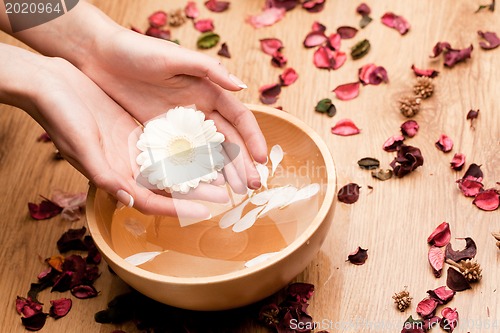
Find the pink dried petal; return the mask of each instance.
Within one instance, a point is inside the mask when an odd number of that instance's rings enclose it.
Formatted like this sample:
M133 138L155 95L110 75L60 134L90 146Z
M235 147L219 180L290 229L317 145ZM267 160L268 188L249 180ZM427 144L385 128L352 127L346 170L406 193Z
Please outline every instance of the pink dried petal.
M457 327L459 318L458 311L457 313L456 309L452 309L448 307L445 307L441 312L441 314L443 318L441 322L440 321L440 326L446 331L450 333Z
M230 4L230 2L225 1L213 0L209 0L205 2L205 4L206 8L213 12L221 12L225 11L229 8Z
M192 19L196 19L199 15L199 11L196 2L192 1L188 1L185 7L184 11L187 18Z
M409 30L410 29L410 25L404 17L395 14L391 12L387 12L382 16L381 20L383 24L389 27L393 28L398 31L401 35L405 35Z
M352 120L348 119L343 119L339 121L331 128L331 132L336 135L345 136L355 135L360 133L360 129L354 124Z
M317 68L324 69L331 69L335 65L334 52L328 48L324 46L320 46L315 52L313 56L313 60L314 64Z
M151 27L159 28L165 26L167 22L167 17L168 17L166 12L160 10L155 12L148 17L148 20Z
M302 7L309 12L314 13L315 13L319 12L323 10L325 4L325 0L306 0L302 3Z
M145 34L149 36L166 40L170 40L171 38L171 34L169 30L162 29L154 27L150 27L146 30Z
M367 64L358 69L358 75L360 82L364 85L365 85L369 84L369 80L370 74L374 71L377 66L375 64L371 63L369 64Z
M369 6L365 3L361 3L356 9L356 12L361 15L363 16L368 15L371 13L371 10Z
M39 137L38 137L36 141L39 142L50 142L52 141L50 137L47 132L42 133Z
M283 8L269 8L264 10L259 14L247 17L246 21L250 24L255 28L259 28L272 25L281 20L285 16L286 10Z
M305 38L303 42L304 47L309 48L315 47L320 45L326 42L328 39L324 33L323 31L311 31Z
M341 67L345 62L347 58L346 53L341 51L335 51L333 55L334 57L335 62L333 68L331 68L335 70Z
M288 86L292 84L298 79L298 75L296 71L292 68L286 68L280 76L279 75L281 85L284 86Z
M204 32L213 31L214 29L213 20L211 19L201 19L195 21L194 24L195 29L203 33Z
M418 123L414 120L407 120L409 121L405 121L401 126L401 130L402 134L410 138L414 137L418 132L419 128L419 127Z
M451 163L450 161L451 168L455 170L456 171L460 171L463 167L465 163L465 155L461 153L456 153L452 159Z
M99 293L93 286L89 285L77 285L71 289L71 294L77 298L81 299L85 299L92 298L98 296Z
M479 44L482 49L489 50L497 48L500 44L500 39L496 34L495 32L486 32L478 31L478 35L484 39L486 40L484 41L479 42Z
M285 66L287 63L287 59L279 50L272 55L271 62L271 64L275 67L281 68Z
M426 76L432 78L438 76L439 72L433 69L420 69L414 66L413 64L411 68L412 69L416 76Z
M496 189L492 188L478 193L473 200L473 204L482 210L487 211L493 211L499 208L500 202L500 193Z
M393 135L385 141L383 145L383 149L388 152L390 152L397 151L402 144L403 146L403 142L405 139L405 137L401 135Z
M74 206L85 207L86 199L87 196L85 192L75 193L71 193L56 189L52 192L51 201L57 205L64 208Z
M433 317L437 308L438 304L433 298L426 298L418 303L416 311L421 317L425 319Z
M222 42L221 47L217 53L220 56L228 58L232 58L231 57L227 44L228 43L223 43Z
M341 42L341 38L339 34L337 33L333 33L328 36L327 45L330 49L335 50L340 50Z
M273 55L275 53L279 51L283 48L283 44L281 40L276 38L266 38L264 39L260 39L260 44L261 50L265 53L269 55Z
M449 227L449 223L445 222L443 222L429 235L427 239L427 243L430 245L434 245L438 247L440 247L444 246L448 244L451 238L451 232Z
M429 249L428 254L428 259L429 263L431 266L434 274L437 279L441 276L443 267L444 266L445 256L445 252L440 248L435 246L431 246Z
M376 66L375 64L368 64L358 69L358 75L360 82L364 85L370 84L377 85L383 82L388 82L388 77L387 72L384 67L380 66Z
M464 178L457 180L458 186L463 195L467 197L475 197L478 193L482 191L484 185L479 181L475 179L467 178Z
M268 84L263 86L259 89L260 95L260 101L264 104L272 104L276 102L280 93L281 93L281 84L277 83L273 84Z
M51 306L49 313L50 316L56 319L58 319L65 316L70 310L72 306L72 302L71 299L66 298L63 298L55 300L50 300Z
M354 83L349 83L340 85L336 87L333 91L336 95L337 98L341 100L349 100L353 99L359 95L359 91L360 83L358 82L352 82Z
M43 200L40 204L28 203L28 207L30 214L33 219L38 220L48 219L54 217L62 212L63 208L53 202L49 200Z
M354 38L358 31L356 28L348 26L342 26L337 28L337 32L341 38L342 39L349 39Z
M26 298L18 296L17 295L16 302L16 309L18 313L23 315L25 317L30 317L38 313L42 312L43 308L43 304L42 304L37 301L32 300L30 297Z
M362 248L358 246L358 248L353 252L348 255L347 261L351 262L352 264L359 265L363 265L366 261L368 257L367 252L369 250L365 249L362 249Z
M435 299L440 305L445 304L447 304L453 298L456 293L455 291L446 288L446 286L442 286L433 290L428 290L427 292L431 298Z
M313 31L325 32L326 30L326 26L317 21L315 21L312 26L311 29Z
M473 47L471 43L470 47L462 49L457 50L453 49L449 49L444 55L444 65L451 68L458 63L462 62L469 58L471 58L471 52L473 51Z
M447 152L451 151L453 147L453 142L451 138L444 134L441 134L437 142L435 144L438 149L446 153Z

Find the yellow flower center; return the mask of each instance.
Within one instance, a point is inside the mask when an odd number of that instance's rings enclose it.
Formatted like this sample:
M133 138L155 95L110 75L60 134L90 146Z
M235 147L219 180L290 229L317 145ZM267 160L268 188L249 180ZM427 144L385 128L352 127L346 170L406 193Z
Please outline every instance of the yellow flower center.
M170 141L167 147L169 154L170 159L177 164L188 164L193 162L194 155L195 151L191 141L185 137L176 137Z

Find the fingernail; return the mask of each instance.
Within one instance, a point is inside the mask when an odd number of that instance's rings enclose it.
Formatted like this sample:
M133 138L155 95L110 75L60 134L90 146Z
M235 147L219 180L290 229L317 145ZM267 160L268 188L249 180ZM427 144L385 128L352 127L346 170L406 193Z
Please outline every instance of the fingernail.
M121 189L117 191L116 196L118 200L129 208L134 206L134 198L129 193Z
M229 77L231 81L239 87L243 89L245 89L249 87L240 79L239 78L232 74L230 74Z

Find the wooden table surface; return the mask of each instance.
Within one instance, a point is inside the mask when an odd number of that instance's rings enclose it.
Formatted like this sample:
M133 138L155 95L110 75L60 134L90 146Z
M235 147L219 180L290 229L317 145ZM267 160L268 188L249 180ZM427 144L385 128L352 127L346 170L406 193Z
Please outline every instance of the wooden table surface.
M327 322L329 332L399 332L405 319L415 312L417 302L426 296L426 291L445 284L446 276L435 279L428 264L426 238L437 225L446 220L451 225L454 248L461 248L464 244L454 237L472 237L478 245L477 261L483 266L483 279L470 290L457 294L449 306L458 310L461 322L457 332L498 332L500 328L500 253L490 232L500 231L500 211L482 212L458 191L455 183L464 173L451 170L449 164L454 153L465 153L468 164L474 162L483 166L486 187L493 187L500 179L500 108L498 98L500 87L500 49L485 51L479 48L477 30L500 32L500 11L473 13L485 1L446 0L368 1L374 21L350 40L342 40L342 49L349 54L350 47L363 38L368 38L373 47L365 58L354 61L349 57L344 66L335 71L319 70L312 65L313 49L304 49L302 42L315 20L325 24L329 33L343 25L357 26L360 18L355 12L358 1L328 1L324 12L312 14L298 8L288 12L283 20L271 27L255 29L245 22L245 16L260 12L264 1L232 0L229 12L212 14L197 0L203 18L214 18L216 30L228 45L233 58L220 58L230 71L247 83L249 88L237 94L244 102L259 103L258 90L261 85L276 82L282 70L271 66L269 57L259 50L259 39L273 37L282 39L288 64L299 73L299 81L283 90L276 105L305 121L321 135L329 146L337 168L339 187L353 181L362 186L359 201L352 205L338 203L329 235L316 258L295 280L313 283L316 288L309 310L315 321ZM54 189L76 192L87 190L87 181L66 162L53 160L53 145L35 142L43 130L22 111L1 104L0 121L0 263L0 325L2 332L23 332L20 317L15 310L15 296L25 294L44 266L42 259L57 253L55 243L64 230L83 226L85 221L65 222L58 217L44 221L34 221L29 216L26 203L40 200L39 195L49 196ZM382 151L382 145L389 136L399 133L399 125L406 120L397 109L397 99L410 91L415 78L410 68L412 64L422 68L435 68L441 72L435 80L436 92L414 119L420 124L420 132L407 142L420 148L425 159L425 165L407 177L380 182L356 165L358 159L369 156L377 157L386 168L395 154ZM137 332L132 323L121 325L102 325L94 322L94 313L105 308L110 299L127 290L127 286L101 265L102 274L95 284L101 295L91 300L75 300L68 316L56 321L49 318L43 332L109 332L119 328L129 332ZM183 7L186 1L94 0L95 4L123 26L147 27L147 16L157 9L169 10ZM359 97L350 101L337 101L331 91L339 84L356 81L359 66L372 62L385 67L389 73L390 84L362 87ZM471 59L451 69L443 67L442 61L428 58L437 41L447 41L459 49L474 44ZM380 16L389 11L402 15L411 23L411 31L404 36L380 23ZM251 312L240 311L229 332L264 332L268 330L254 323ZM330 129L335 122L350 117L362 130L360 135L345 137L332 135ZM391 296L406 285L414 298L412 306L403 314L396 310ZM194 48L198 32L188 23L171 31L186 48ZM338 114L332 118L313 112L316 101L326 97L333 98ZM356 266L345 262L346 256L359 245L368 249L369 258L364 266ZM434 143L443 132L455 141L453 152L446 154L435 148ZM470 109L481 109L473 129L465 116ZM40 298L47 305L50 299L72 296L44 291ZM0 41L20 45L14 39L2 34ZM222 332L221 325L207 326L205 331ZM204 52L217 57L218 47Z

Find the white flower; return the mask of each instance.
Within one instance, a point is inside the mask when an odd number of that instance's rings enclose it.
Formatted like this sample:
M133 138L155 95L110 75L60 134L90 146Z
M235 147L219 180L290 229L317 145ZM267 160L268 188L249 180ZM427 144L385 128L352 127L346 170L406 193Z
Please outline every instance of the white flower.
M224 158L221 152L222 148L221 144L224 140L224 135L218 132L212 120L206 120L203 112L191 108L178 107L168 110L166 114L147 123L137 143L137 147L141 152L136 159L140 167L141 174L153 185L159 189L182 193L186 193L192 188L196 188L200 182L209 182L215 180L224 165Z

